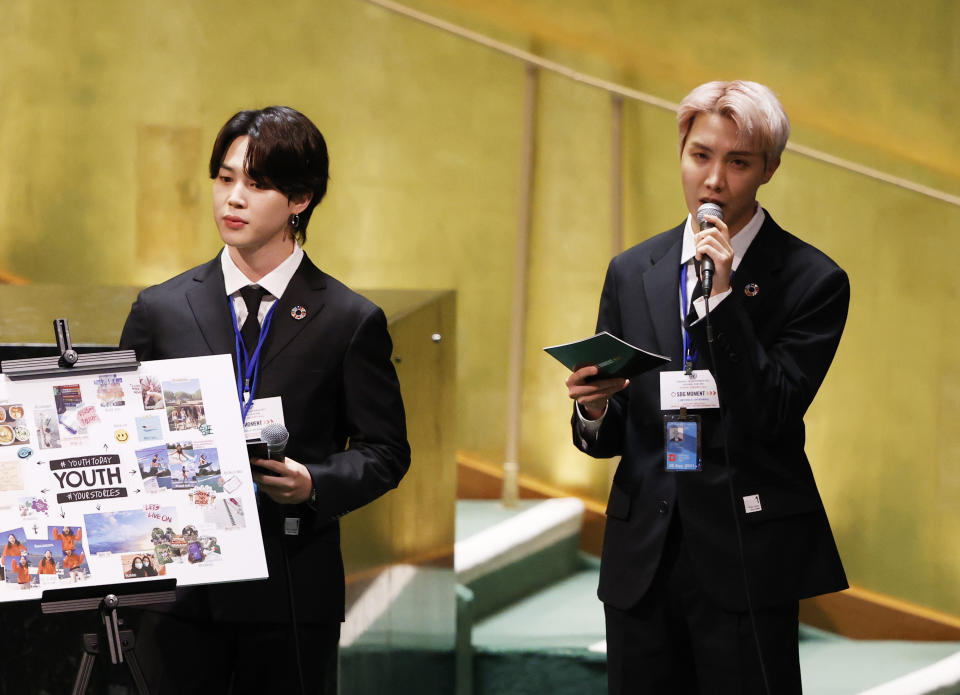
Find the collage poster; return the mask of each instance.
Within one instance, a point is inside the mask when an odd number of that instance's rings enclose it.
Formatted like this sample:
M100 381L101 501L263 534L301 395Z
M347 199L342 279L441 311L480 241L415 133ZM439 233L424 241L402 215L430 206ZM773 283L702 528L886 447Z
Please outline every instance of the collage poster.
M230 355L143 362L138 371L75 375L19 381L0 377L0 602L39 598L46 589L143 581L153 577L176 578L178 586L263 578L267 576L253 485Z

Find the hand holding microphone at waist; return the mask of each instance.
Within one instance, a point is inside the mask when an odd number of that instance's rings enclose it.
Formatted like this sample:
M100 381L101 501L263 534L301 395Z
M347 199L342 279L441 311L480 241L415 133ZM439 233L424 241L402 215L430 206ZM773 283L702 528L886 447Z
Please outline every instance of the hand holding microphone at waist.
M734 251L730 241L729 229L723 219L723 209L718 205L708 202L699 206L696 216L696 226L699 230L694 233L696 256L701 265L701 281L704 287L704 294L709 289L709 297L728 291L734 257Z
M289 435L285 427L281 425L267 425L260 436L267 445L268 459L251 457L250 461L253 466L259 467L262 471L254 469L253 480L268 497L280 504L298 504L310 499L313 488L313 480L306 466L284 455Z

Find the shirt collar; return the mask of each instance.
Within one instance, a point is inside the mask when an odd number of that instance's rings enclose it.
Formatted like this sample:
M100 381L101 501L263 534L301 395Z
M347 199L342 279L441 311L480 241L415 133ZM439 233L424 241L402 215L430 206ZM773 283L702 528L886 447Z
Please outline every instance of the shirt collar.
M747 250L762 226L765 219L765 213L762 207L757 203L755 214L747 224L736 234L731 239L731 245L734 251L734 259L731 270L736 270ZM683 242L681 254L681 265L688 263L695 255L695 245L693 237L692 216L688 214L683 233Z
M277 298L281 297L304 257L304 253L299 244L295 243L293 253L265 276L255 283L245 276L233 261L226 246L221 253L221 259L226 295L232 295L244 287L251 284L258 285L263 288L271 295Z

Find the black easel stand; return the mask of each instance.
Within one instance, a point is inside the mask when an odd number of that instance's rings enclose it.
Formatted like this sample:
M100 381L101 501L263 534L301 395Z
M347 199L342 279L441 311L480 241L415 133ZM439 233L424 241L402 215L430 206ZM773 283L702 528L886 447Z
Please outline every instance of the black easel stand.
M174 602L176 579L162 579L134 585L111 585L50 590L44 591L41 601L41 609L44 614L93 610L97 610L103 627L102 631L86 633L82 637L84 651L72 691L73 695L82 695L86 692L97 656L106 641L112 664L126 664L140 695L149 695L149 691L134 650L135 644L135 635L132 629L121 629L123 622L116 613L120 606L140 606Z
M60 318L53 321L56 340L60 354L56 356L0 361L0 370L11 380L18 380L61 376L72 373L87 373L128 371L138 369L139 363L133 350L124 350L78 354L72 345L67 319Z

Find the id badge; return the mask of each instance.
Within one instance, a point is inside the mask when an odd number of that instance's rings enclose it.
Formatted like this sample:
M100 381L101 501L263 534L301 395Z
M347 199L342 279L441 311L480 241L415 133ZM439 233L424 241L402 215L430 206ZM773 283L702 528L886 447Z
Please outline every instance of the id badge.
M719 402L717 386L714 378L708 370L695 370L688 374L683 371L660 372L661 410L666 411L685 409L696 409L719 408Z
M701 471L702 467L700 451L701 431L701 419L698 415L676 414L664 414L665 456L665 470L676 472Z
M244 425L245 437L247 441L260 441L262 429L269 424L277 423L284 424L284 416L281 396L262 398L255 399L247 415Z

